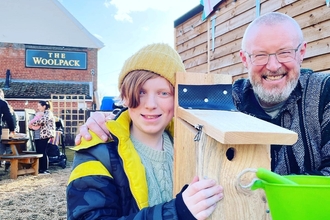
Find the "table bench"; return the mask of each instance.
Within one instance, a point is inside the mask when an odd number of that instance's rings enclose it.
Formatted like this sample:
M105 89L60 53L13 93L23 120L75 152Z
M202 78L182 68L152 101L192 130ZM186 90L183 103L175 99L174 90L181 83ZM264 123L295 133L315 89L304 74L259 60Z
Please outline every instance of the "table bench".
M10 170L10 178L12 179L16 179L20 175L24 175L29 174L38 175L39 161L39 157L40 159L43 155L41 154L25 154L21 155L4 155L0 156L1 160L11 161L10 162L11 165Z
M21 148L20 147L21 144L26 144L26 143L28 139L6 139L1 141L3 143L1 144L6 144L10 145L12 152L12 154L0 155L0 160L10 161L11 165L10 170L10 178L13 179L17 179L17 176L29 174L38 175L39 165L39 159L44 155L34 153L22 152Z

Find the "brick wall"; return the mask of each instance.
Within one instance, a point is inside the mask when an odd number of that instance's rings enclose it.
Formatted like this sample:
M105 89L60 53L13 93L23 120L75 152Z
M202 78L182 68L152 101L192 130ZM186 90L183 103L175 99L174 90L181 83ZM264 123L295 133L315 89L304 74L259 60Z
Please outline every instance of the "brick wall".
M97 73L97 49L75 48L64 48L64 52L65 51L80 52L87 52L87 70L58 69L42 68L25 68L25 51L26 47L36 49L59 50L63 50L63 48L59 47L43 46L26 46L23 44L0 43L0 78L6 78L6 70L10 69L12 79L43 80L50 80L81 81L85 81L92 82L92 77L91 72L93 68L95 73ZM95 75L93 80L94 84L94 90L97 90L97 76Z
M97 49L83 48L67 48L50 46L30 45L7 43L0 43L0 79L5 79L7 69L10 69L12 80L47 80L58 81L93 82L93 87L94 91L97 90ZM76 52L87 52L87 70L58 69L44 68L25 68L25 51L28 47L30 49L55 51ZM6 101L12 106L15 111L22 111L25 109L37 109L37 105L40 100L30 100L32 99L23 100L12 98ZM66 145L73 145L75 133L71 133L66 131ZM93 109L93 105L92 101L85 101L87 109ZM25 132L25 126L24 122L20 122L24 128L22 128L21 132ZM90 73L94 71L94 76ZM66 129L71 128L68 125Z
M37 105L40 100L28 100L27 104L25 100L7 100L8 103L12 106L14 110L32 109L38 110L37 109ZM90 101L86 101L87 107L88 109L92 109L92 102Z
M9 43L0 43L0 78L5 79L7 69L10 69L11 73L11 79L30 80L50 80L84 82L93 82L93 86L94 90L97 90L97 49L83 48L67 48L50 46L30 45L19 44ZM31 49L54 50L58 51L60 50L74 52L87 52L87 70L58 69L44 68L29 68L25 67L25 51L27 48ZM28 108L35 109L39 100L33 101L29 101L26 106L25 100L8 100L9 104L12 105L14 109L23 109ZM92 102L87 102L87 107L92 110ZM94 78L91 73L94 69Z

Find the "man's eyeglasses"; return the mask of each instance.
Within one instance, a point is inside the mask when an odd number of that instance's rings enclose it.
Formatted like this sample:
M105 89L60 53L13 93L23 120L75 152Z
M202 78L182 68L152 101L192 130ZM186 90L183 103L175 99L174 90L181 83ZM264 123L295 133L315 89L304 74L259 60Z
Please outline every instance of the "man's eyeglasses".
M302 43L300 43L297 47L296 49L287 49L279 50L278 52L270 54L265 53L251 54L245 51L245 53L247 53L251 60L252 64L257 65L263 65L267 64L271 55L275 55L276 58L279 63L284 63L293 61L295 59L296 53Z

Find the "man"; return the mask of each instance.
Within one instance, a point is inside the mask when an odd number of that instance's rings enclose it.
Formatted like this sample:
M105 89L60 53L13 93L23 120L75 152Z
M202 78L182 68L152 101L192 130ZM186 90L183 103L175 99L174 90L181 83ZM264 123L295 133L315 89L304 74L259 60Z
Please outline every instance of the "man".
M300 68L306 51L306 46L301 29L296 21L285 14L272 12L255 19L248 27L244 33L240 55L243 64L248 70L248 79L240 79L233 84L233 99L238 110L261 119L291 130L298 133L298 140L293 146L271 146L271 166L273 171L280 174L299 174L330 175L330 78L330 74L320 73L315 73L311 70Z
M10 131L10 135L13 136L15 132L14 133L15 128L14 123L8 104L4 99L4 93L2 89L0 89L0 122L5 121ZM0 124L0 155L4 154L6 151L6 145L1 144L2 125ZM1 167L1 162L0 165Z
M330 75L323 73L315 73L311 70L300 68L306 51L306 46L301 29L296 21L287 15L275 12L271 12L255 19L248 27L244 33L240 55L243 64L248 70L248 79L240 79L233 84L233 100L238 110L242 112L283 127L298 133L298 142L291 146L271 146L271 170L282 175L297 174L330 175ZM82 126L80 132L86 139L91 138L87 131L87 126L105 140L109 134L101 131L105 130L104 121L106 116L95 115L94 119L87 121L86 126ZM81 135L77 135L75 143L79 143ZM101 127L96 127L97 122Z

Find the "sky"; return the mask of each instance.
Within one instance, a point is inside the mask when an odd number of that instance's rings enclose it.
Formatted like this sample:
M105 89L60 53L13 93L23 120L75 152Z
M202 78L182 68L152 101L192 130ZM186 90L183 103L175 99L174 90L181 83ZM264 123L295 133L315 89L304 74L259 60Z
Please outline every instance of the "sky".
M104 47L98 51L98 93L100 99L105 96L116 96L119 94L117 84L118 75L125 60L138 50L144 46L153 43L167 43L174 48L174 21L200 4L200 0L58 0L88 31L104 43Z

